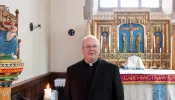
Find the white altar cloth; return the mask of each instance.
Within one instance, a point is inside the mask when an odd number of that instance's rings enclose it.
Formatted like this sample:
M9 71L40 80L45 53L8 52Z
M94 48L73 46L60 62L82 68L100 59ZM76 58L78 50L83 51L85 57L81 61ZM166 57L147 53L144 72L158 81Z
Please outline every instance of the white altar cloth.
M175 100L175 83L171 83L163 84L162 83L150 84L146 83L142 82L144 83L132 84L133 83L127 84L123 83L124 88L125 100ZM148 74L153 75L151 74L158 75L163 75L161 74L168 75L175 75L175 71L173 70L156 70L152 69L140 70L126 70L120 69L120 74L122 75L129 74L134 75L143 74ZM54 80L55 87L65 86L65 79L59 78Z
M120 74L175 74L175 70L166 70L152 69L138 70L128 70L120 69Z

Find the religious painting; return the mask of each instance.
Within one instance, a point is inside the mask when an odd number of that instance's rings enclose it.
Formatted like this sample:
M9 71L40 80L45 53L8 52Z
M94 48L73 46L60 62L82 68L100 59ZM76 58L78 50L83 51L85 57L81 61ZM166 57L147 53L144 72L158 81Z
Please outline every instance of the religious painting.
M155 32L154 35L154 46L156 50L156 53L160 53L163 47L164 47L163 40L163 36L161 32Z
M119 46L119 52L125 53L129 52L127 53L131 52L129 53L143 53L144 51L144 28L139 24L124 24L120 26L119 31L119 39L118 39L119 41L118 46L119 44L118 48ZM124 49L126 48L126 52L125 49L123 52L123 48ZM124 36L125 34L125 38Z
M101 33L100 37L101 51L104 52L109 52L110 41L109 43L110 39L110 36L108 32L105 31Z

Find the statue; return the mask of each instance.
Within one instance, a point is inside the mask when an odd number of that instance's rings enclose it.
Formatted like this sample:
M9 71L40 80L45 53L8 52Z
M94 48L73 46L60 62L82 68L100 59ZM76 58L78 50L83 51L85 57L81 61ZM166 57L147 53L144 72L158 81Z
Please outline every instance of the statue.
M140 43L142 39L141 38L141 33L138 33L137 36L136 43L136 47L137 53L141 53L140 48Z
M0 12L1 10L0 15L1 13L0 26L0 57L7 56L9 56L11 58L16 59L17 55L18 45L18 39L15 37L17 33L16 34L17 29L16 26L13 25L16 23L11 23L11 26L9 22L9 16L8 18L9 12L8 8L7 8L3 6L2 5ZM13 34L9 33L12 32L12 28L14 33ZM11 27L12 26L14 27Z
M8 31L6 37L6 38L7 41L11 41L12 38L17 36L17 32L16 34L17 30L17 27L15 26L16 22L14 19L11 19L10 21L10 25L8 27Z
M123 48L122 52L125 53L127 52L127 42L126 33L122 33L123 44Z
M103 40L102 45L102 50L103 52L107 52L108 50L108 40L107 33L105 31L102 36L102 42Z
M133 34L135 30L142 30L142 27L134 27L134 24L131 23L131 25L130 23L128 28L124 27L120 29L122 30L126 30L129 31L130 35L130 52L133 52L133 41L134 39Z
M156 52L159 53L160 52L160 48L161 38L158 32L156 32L155 36L156 48Z
M1 10L0 11L1 11L0 15L1 13L1 17L0 20L4 28L4 24L5 25L9 25L9 21L8 23L9 19L9 9L7 7L3 6L0 8ZM4 30L5 30L6 29L4 29Z

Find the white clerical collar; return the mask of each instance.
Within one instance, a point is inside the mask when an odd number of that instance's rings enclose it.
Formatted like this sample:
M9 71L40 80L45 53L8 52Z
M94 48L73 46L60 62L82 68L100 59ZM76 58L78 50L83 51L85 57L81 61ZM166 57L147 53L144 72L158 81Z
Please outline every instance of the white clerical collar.
M89 63L89 66L93 66L93 63Z
M84 61L88 64L90 65L88 66L93 66L93 64L97 62L98 58L95 62L91 63L87 63L85 59Z

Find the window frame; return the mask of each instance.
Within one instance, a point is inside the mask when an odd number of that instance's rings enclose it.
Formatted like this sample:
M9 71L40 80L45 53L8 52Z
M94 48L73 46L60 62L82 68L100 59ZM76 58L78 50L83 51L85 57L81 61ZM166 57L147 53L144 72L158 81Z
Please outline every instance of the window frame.
M138 5L139 3L138 7L121 7L121 0L118 0L118 7L105 8L101 7L100 6L100 1L102 0L98 0L98 10L101 11L112 11L117 9L118 10L123 10L127 9L125 10L132 9L148 9L148 8L151 10L149 11L156 12L161 12L162 10L162 0L159 0L159 7L157 8L142 7L142 0L138 0Z

